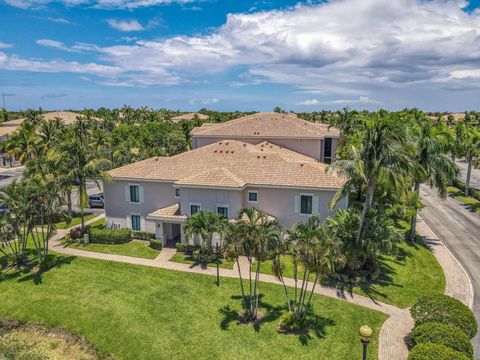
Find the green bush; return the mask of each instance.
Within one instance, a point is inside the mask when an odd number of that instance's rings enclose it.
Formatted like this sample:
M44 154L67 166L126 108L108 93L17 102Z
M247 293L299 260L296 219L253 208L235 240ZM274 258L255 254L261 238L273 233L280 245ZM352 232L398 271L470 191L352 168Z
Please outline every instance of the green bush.
M439 294L435 295L423 296L418 299L416 304L410 309L411 314L417 326L429 322L434 322L453 325L461 329L470 339L474 337L477 332L477 323L473 313L469 308L458 300L443 294Z
M465 183L457 179L453 181L452 185L463 191L465 191L466 186ZM472 197L480 201L480 190L470 187L469 194Z
M181 242L177 243L176 244L176 248L178 252L187 252L188 248L188 244L184 243L179 243Z
M154 239L150 240L150 244L149 247L156 250L161 250L163 245L163 244L161 240L157 240Z
M410 353L407 360L469 360L469 358L461 353L454 350L446 346L438 344L428 343L417 345Z
M155 240L155 235L156 234L147 232L139 231L133 231L132 236L135 239L142 240L146 241Z
M426 323L418 326L408 335L408 344L411 349L420 344L429 343L441 344L462 353L471 359L473 359L473 347L468 338L458 327L451 325L432 322L430 323Z
M121 244L128 243L132 238L132 232L130 229L126 228L116 230L102 229L96 229L94 228L89 230L90 243L114 244Z

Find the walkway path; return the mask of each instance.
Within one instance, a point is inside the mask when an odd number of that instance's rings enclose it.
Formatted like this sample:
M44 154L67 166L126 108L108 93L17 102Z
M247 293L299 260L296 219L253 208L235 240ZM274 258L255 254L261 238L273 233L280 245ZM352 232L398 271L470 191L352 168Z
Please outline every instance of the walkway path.
M408 351L404 339L413 327L413 320L410 316L408 309L402 309L359 295L341 292L335 289L317 285L315 289L315 293L341 300L364 307L382 312L390 316L381 327L379 338L379 360L400 360L407 359ZM209 268L203 269L199 266L195 266L169 261L174 254L176 250L171 248L164 248L158 256L152 260L119 255L92 252L63 246L60 241L69 230L58 230L57 234L51 239L51 249L56 252L69 255L85 257L102 260L106 260L167 269L216 276L216 268ZM420 219L418 227L418 232L425 237L446 274L446 294L455 297L470 306L473 301L473 293L468 276L453 256L426 225ZM220 269L220 277L238 278L238 269ZM281 285L274 275L261 274L260 281ZM246 258L241 257L238 264L243 273L248 271L249 264ZM294 286L294 280L285 278L287 286ZM85 223L91 223L105 216L101 215ZM313 286L310 282L309 287Z

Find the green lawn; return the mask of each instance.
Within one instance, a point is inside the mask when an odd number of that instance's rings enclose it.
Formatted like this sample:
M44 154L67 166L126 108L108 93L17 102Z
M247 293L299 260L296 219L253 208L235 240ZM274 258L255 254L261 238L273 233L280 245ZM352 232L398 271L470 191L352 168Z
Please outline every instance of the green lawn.
M474 211L479 212L480 214L480 201L470 196L466 196L463 191L455 187L451 186L450 185L447 189L447 190L450 196L454 197L466 205Z
M111 353L120 359L249 359L319 359L358 360L361 355L361 346L358 335L358 327L368 323L374 330L374 337L369 349L369 359L376 359L378 332L387 315L334 299L314 295L313 301L314 311L321 317L317 328L318 336L313 333L309 336L285 335L277 332L278 317L284 310L283 288L279 286L261 283L260 290L265 317L258 326L238 324L233 319L240 307L238 279L223 278L220 287L216 286L214 277L91 259L57 256L51 260L56 262L56 267L44 273L31 274L11 271L3 275L0 285L0 315L26 321L39 322L47 326L64 327L74 333L83 335L101 351Z
M105 226L105 218L102 218L98 220L89 224L89 227L92 228L104 228Z
M380 258L383 276L377 282L360 287L344 289L346 292L350 292L371 297L377 300L404 308L413 305L419 296L428 294L443 293L445 286L445 278L441 267L432 253L424 245L411 245L407 243L402 243L398 245L397 255L391 256L387 256ZM285 267L285 277L293 277L293 266L291 260L287 258L284 261ZM261 265L261 272L271 274L271 263L267 262Z
M60 222L55 224L56 228L59 229L65 229L77 226L81 224L81 217L77 214L72 218L70 224L65 221ZM94 218L100 214L93 213L95 214L85 214L84 219L85 222Z
M194 264L195 262L191 256L185 253L177 251L174 255L170 260L170 261L175 262L186 264ZM221 268L229 269L233 269L235 263L226 259L220 259L219 266ZM217 263L213 262L208 264L209 267L216 267L216 264Z
M78 249L83 250L103 253L107 253L121 255L144 258L150 259L154 259L160 252L160 251L150 248L146 242L144 243L142 242L132 241L125 244L94 244L92 243L87 245L85 244L73 242L64 242L64 246Z

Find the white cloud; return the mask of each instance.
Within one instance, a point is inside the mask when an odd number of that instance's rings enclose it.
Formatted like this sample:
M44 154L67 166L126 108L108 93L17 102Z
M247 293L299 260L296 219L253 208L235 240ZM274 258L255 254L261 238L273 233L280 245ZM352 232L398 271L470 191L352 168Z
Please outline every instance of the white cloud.
M70 24L72 23L68 20L64 18L58 18L52 17L48 17L47 19L52 22L54 22L64 24Z
M462 70L452 71L449 76L453 79L480 79L480 69L472 69L468 70Z
M106 21L111 27L119 31L125 32L138 31L144 30L144 28L138 21L134 19L128 20L122 20L110 19Z
M204 100L203 99L202 104L206 105L218 103L219 101L219 99L217 98L209 98Z
M77 6L90 6L102 9L132 9L162 5L167 5L175 3L182 4L189 4L206 0L5 0L6 3L12 6L24 9L42 7L51 3L61 3L68 7Z
M310 106L312 106L320 104L320 101L316 99L309 99L297 103L297 105Z
M12 46L14 45L10 44L0 41L0 49L4 49L14 47Z
M107 65L103 65L95 63L81 63L74 61L55 60L47 61L42 61L34 59L27 59L19 57L15 55L9 56L1 52L0 53L0 69L20 71L27 71L53 73L61 72L72 73L81 73L90 74L102 77L114 77L122 73L121 69L117 67Z
M36 44L46 47L49 47L61 50L70 52L74 52L76 50L67 47L63 42L55 41L57 40L44 39L40 39L36 41Z

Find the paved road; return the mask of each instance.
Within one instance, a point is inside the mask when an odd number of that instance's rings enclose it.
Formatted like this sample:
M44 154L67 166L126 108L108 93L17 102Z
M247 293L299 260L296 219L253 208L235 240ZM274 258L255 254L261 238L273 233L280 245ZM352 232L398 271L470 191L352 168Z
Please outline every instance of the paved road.
M474 290L474 313L480 323L480 214L474 212L470 210L454 198L449 198L442 200L438 197L436 192L425 186L422 186L421 191L422 200L425 205L420 214L423 219L461 263L468 273L471 279ZM475 359L480 360L480 334L474 339Z
M91 181L87 181L87 193L90 195L98 193L103 191L103 186L100 182L100 185L101 189L99 189L95 182ZM72 194L73 210L78 212L80 210L78 206L78 191L73 191ZM86 209L86 212L91 213L102 213L105 211L102 209L96 208L94 209Z
M472 168L471 182L471 186L475 188L480 189L480 169L478 169ZM467 162L463 160L456 160L455 162L457 166L458 166L460 170L460 174L459 178L464 182L466 181L467 167Z
M23 173L24 167L22 166L23 167L5 168L0 168L0 189L2 189L8 186L15 179L19 179Z

